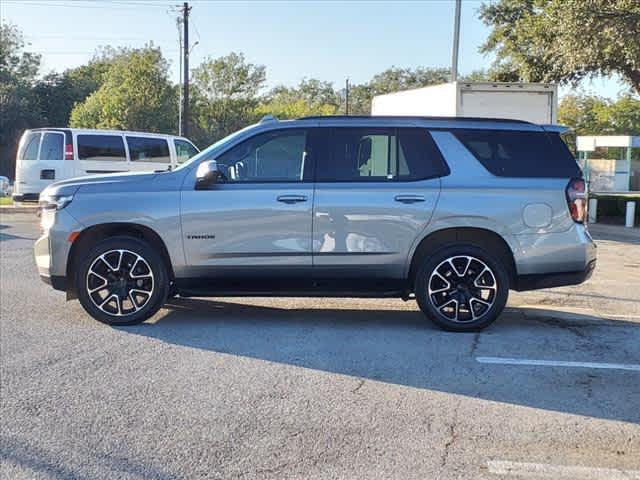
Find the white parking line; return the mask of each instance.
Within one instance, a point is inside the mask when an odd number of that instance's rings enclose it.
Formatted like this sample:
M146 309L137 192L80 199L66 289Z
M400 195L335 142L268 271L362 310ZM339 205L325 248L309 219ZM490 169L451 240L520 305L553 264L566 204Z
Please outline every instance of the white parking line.
M515 365L535 366L558 367L580 368L599 369L623 370L632 371L640 371L640 364L628 364L610 363L588 362L563 361L549 360L525 359L495 357L476 357L476 361L480 363L492 364Z
M590 480L640 480L640 470L625 470L602 468L575 466L568 466L537 463L516 462L508 461L488 461L487 464L489 472L496 475L510 475L536 478Z

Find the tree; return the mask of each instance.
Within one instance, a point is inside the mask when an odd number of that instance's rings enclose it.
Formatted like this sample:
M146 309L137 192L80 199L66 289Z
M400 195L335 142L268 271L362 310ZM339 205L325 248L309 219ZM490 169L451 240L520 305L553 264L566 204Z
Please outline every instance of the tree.
M13 177L15 169L14 163L18 139L24 129L39 125L41 121L36 109L32 90L40 65L40 55L24 51L24 42L22 34L15 26L7 24L0 24L0 174Z
M632 95L623 95L616 102L605 98L589 95L577 94L565 96L560 103L558 115L559 123L572 127L578 135L610 135L614 134L629 135L640 135L640 99Z
M494 3L483 4L480 9L480 18L493 30L481 49L483 53L496 52L495 71L509 74L510 79L515 73L521 81L555 81L576 83L583 78L601 75L619 74L636 92L640 93L640 33L640 3L636 0L500 0Z
M330 82L326 82L315 79L303 79L297 87L278 86L271 91L256 109L258 116L271 114L279 118L284 118L288 119L314 115L331 115L337 113L340 107L341 99Z
M116 59L129 53L126 49L103 48L97 52L93 59L87 64L58 73L53 72L44 76L34 87L33 91L39 110L46 126L68 126L70 119L71 113L76 104L82 102L91 94L102 86L107 72Z
M168 77L169 65L158 48L151 45L143 48L124 51L114 59L103 74L103 85L72 109L70 125L74 127L123 129L170 133L175 132L177 123L177 90L170 82ZM88 72L74 72L76 77L81 76L86 79L94 78Z
M247 63L243 55L233 52L228 55L214 59L210 58L205 59L192 73L193 83L193 91L191 108L194 126L192 137L199 145L206 145L256 120L256 108L259 102L258 96L264 85L266 77L264 66Z
M449 82L450 80L450 72L449 68L418 67L414 69L408 68L400 68L394 66L386 70L377 74L368 83L353 85L350 89L349 95L350 107L350 113L366 115L370 113L372 98L377 95Z

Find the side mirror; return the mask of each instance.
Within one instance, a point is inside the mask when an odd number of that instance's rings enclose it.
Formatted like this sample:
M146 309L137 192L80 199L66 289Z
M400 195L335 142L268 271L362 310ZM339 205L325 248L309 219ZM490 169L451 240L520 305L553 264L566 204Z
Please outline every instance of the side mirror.
M210 160L200 163L196 172L196 189L205 189L218 182L225 177L219 169L216 160Z

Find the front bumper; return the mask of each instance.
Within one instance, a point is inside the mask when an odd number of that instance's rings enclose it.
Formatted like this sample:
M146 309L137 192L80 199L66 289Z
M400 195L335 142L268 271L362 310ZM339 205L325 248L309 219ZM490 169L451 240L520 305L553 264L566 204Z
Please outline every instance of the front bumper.
M67 273L67 264L71 247L69 236L72 232L81 230L82 226L68 213L64 209L57 211L43 211L41 218L43 233L41 237L37 239L34 245L34 253L36 265L41 279L57 290L67 290L68 284L66 277Z
M26 193L22 194L13 194L12 197L13 201L18 202L38 202L39 198L39 193Z

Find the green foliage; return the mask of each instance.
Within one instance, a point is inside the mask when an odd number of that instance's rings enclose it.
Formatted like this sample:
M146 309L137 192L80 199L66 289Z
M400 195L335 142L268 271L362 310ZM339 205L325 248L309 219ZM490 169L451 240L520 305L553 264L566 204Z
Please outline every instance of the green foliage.
M195 142L202 146L207 145L216 140L255 121L258 115L256 108L259 102L257 96L264 86L266 75L264 66L247 63L243 55L233 52L228 55L216 59L208 58L192 71L192 79L193 91L191 101L192 123L192 132L190 136Z
M35 103L43 125L64 127L69 124L72 109L100 87L104 81L106 73L117 58L128 54L128 50L122 48L116 49L109 47L99 50L91 61L84 65L72 69L68 69L62 73L50 73L46 75L35 84L32 91Z
M559 106L558 117L559 123L572 127L578 135L611 135L615 134L626 135L640 135L640 99L636 96L627 94L622 96L615 102L605 98L589 95L569 95L563 98Z
M151 45L144 48L123 51L110 61L107 69L100 75L100 70L92 72L75 72L89 81L102 78L103 84L82 102L72 109L70 125L74 127L95 128L126 129L169 133L175 131L177 122L177 90L170 82L168 76L169 65L158 48Z
M481 5L480 16L484 23L492 28L491 34L481 49L483 53L496 52L495 71L503 73L510 80L517 78L523 81L545 81L576 82L587 76L620 74L636 92L640 92L640 3L636 0L500 0Z
M297 87L278 86L271 91L256 109L256 115L261 116L270 114L282 119L291 119L314 115L328 115L337 114L342 100L330 82L325 82L315 79L303 79Z
M7 24L0 24L0 173L7 174L12 174L18 139L24 129L41 123L31 90L36 79L40 64L40 55L24 51L24 41L21 33L15 26Z

